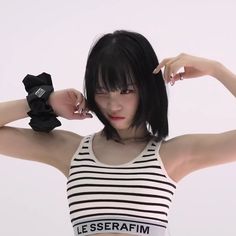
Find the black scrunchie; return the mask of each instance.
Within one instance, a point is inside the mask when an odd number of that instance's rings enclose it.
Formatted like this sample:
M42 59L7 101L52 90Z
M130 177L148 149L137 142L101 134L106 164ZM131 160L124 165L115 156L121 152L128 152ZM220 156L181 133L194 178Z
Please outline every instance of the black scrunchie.
M24 85L27 92L28 92L27 101L31 110L27 113L31 118L29 125L31 126L33 130L43 132L49 132L55 128L61 125L61 123L56 117L58 116L54 112L52 108L47 102L50 95L54 90L52 83L51 77L48 73L43 73L37 76L27 75L22 81Z

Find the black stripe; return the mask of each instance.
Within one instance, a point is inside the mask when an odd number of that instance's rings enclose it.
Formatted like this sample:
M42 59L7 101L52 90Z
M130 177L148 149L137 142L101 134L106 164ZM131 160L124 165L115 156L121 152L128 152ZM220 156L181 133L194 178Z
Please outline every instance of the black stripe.
M89 180L104 180L121 181L144 181L151 182L160 183L164 184L169 185L176 189L176 186L173 184L165 181L157 180L142 178L124 178L126 179L122 178L109 178L93 177L78 177L80 178L71 179L66 183L68 184L72 182L85 179L87 180L91 179Z
M106 172L90 171L77 171L75 172L70 174L70 177L76 174L88 173L89 174L103 174L118 175L147 175L160 176L166 178L166 176L162 174L149 172L145 172L129 173L118 173L110 172L112 173Z
M156 146L156 144L154 143L152 143L151 146Z
M82 146L82 149L88 149L90 147L86 146Z
M154 225L155 226L166 228L166 226L158 224L151 223L147 222L138 221L136 220L132 220L128 219L129 222L134 222L140 224ZM84 224L94 222L105 221L108 219L106 218L102 219L91 220L85 221L75 224L74 227L80 224ZM113 219L112 218L111 220L109 216L109 221L122 221L127 222L127 220L117 218Z
M142 163L154 161L159 161L155 158L147 160L136 161L133 163Z
M82 187L105 187L118 188L116 187L121 188L133 188L148 189L159 190L165 192L167 192L173 195L174 193L172 191L162 188L154 187L150 186L136 185L117 185L101 184L77 184L79 185L75 185L68 188L67 191L70 191L72 189Z
M70 214L75 214L73 213L89 210L93 210L98 209L102 210L109 209L126 210L140 212L144 214L149 213L164 215L168 216L167 215L167 213L162 211L158 211L144 210L146 211L139 209L130 208L120 207L89 207L87 208L81 208L76 210L70 211Z
M79 152L78 155L90 155L90 153L88 152Z
M70 169L77 168L85 167L89 167L101 169L116 169L114 170L118 169L121 170L121 169L125 170L128 169L126 170L141 169L153 168L156 169L161 169L161 167L160 166L152 165L148 166L132 167L121 167L117 166L119 167L111 166L113 167L102 166L86 165L74 165L70 167Z
M125 200L109 199L96 199L92 200L89 200L77 201L69 203L69 207L74 206L72 205L77 205L86 203L103 202L110 202L125 203L141 205L150 206L158 206L162 207L169 208L169 206L165 204L157 203L144 202L136 201Z
M92 159L86 158L80 159L76 158L73 160L78 161L91 161L95 163L96 162Z
M148 149L147 151L149 152L150 151L155 151L155 149Z
M147 155L142 155L142 157L144 157L155 156L155 154L145 154Z
M135 197L139 196L143 197L158 198L165 199L171 202L172 202L170 198L164 196L151 194L132 193L118 192L101 191L100 192L96 191L98 192L85 192L72 194L68 195L68 199L76 196L85 195L101 195L105 194L116 195L124 195L135 196Z
M72 223L77 220L88 217L92 217L105 215L112 216L110 215L121 216L128 216L138 218L153 220L162 222L167 223L169 222L166 220L161 219L157 218L149 217L141 216L129 214L125 214L111 213L110 214L104 213L99 213L101 214L97 213L99 214L94 214L79 216L81 217L72 218L71 221ZM78 224L74 225L75 226Z

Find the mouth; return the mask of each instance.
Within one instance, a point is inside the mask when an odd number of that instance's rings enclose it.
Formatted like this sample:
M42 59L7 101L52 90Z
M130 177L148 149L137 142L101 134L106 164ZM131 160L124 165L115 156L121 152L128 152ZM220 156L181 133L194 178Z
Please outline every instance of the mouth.
M116 116L109 115L109 119L115 121L126 119L124 118L126 117Z

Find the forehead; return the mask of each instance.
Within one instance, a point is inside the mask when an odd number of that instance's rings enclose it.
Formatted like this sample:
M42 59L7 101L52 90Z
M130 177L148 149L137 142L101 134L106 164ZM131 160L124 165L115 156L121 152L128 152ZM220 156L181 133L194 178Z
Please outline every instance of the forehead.
M136 83L134 74L131 69L128 66L111 64L109 65L101 65L98 70L98 72L96 76L96 81L95 86L98 87L103 87L107 89L108 90L115 90L123 88L127 88L128 86L133 85Z

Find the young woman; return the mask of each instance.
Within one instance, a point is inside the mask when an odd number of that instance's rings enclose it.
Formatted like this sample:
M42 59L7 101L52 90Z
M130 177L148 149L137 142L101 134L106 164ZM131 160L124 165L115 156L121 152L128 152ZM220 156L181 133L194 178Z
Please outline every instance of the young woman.
M46 163L59 169L68 179L68 196L71 218L74 229L75 235L94 235L98 234L111 235L118 233L122 235L142 235L161 236L165 234L168 223L168 213L178 181L193 171L203 168L236 160L236 130L217 134L189 134L180 136L167 140L168 132L168 122L167 115L168 105L165 82L173 84L178 80L183 80L208 75L220 81L232 94L236 97L236 75L231 72L219 62L185 54L165 59L159 64L156 55L147 39L138 33L123 31L118 31L105 35L98 40L92 48L88 57L85 76L85 95L75 89L68 89L52 92L47 101L40 100L47 89L39 83L34 84L33 101L31 92L27 99L5 102L0 104L0 153L9 156ZM7 126L11 122L28 116L32 117L31 124L37 124L40 129L46 123L54 127L55 121L48 121L52 114L52 109L58 116L70 119L82 119L91 118L93 112L105 126L100 132L84 137L78 134L62 130L55 130L51 132L37 132L31 129L25 129ZM39 106L32 103L36 101L44 102ZM41 106L48 108L40 113ZM40 81L41 77L36 76L35 80ZM165 69L162 76L161 68Z

